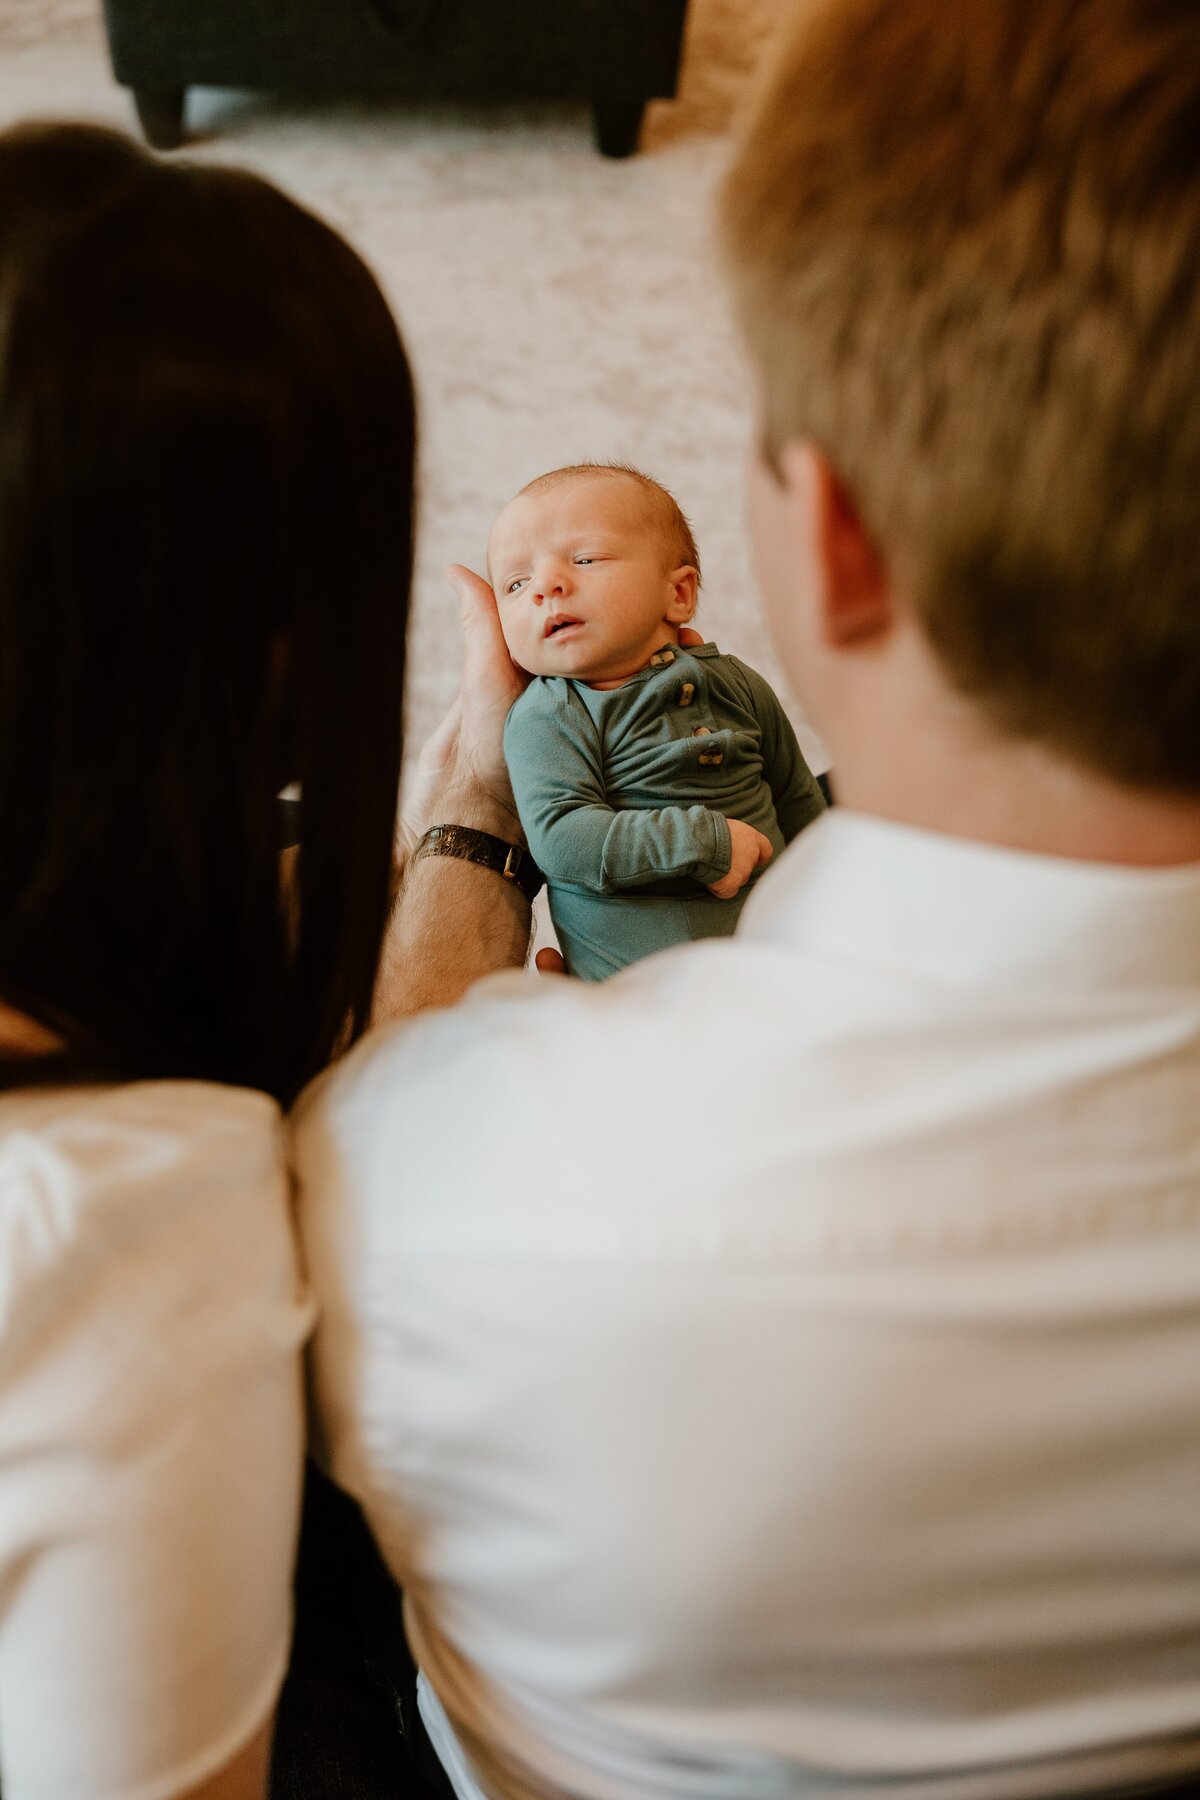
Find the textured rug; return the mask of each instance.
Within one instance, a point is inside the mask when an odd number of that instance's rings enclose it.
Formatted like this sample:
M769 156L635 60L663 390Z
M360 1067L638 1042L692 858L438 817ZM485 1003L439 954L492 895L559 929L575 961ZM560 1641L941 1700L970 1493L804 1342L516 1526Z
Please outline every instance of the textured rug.
M719 289L710 242L711 194L727 153L729 125L781 10L779 0L693 0L679 100L651 107L640 155L626 162L606 162L593 150L587 110L575 106L316 104L201 89L189 97L190 155L248 166L277 182L340 229L369 260L396 309L416 368L421 408L421 507L407 722L410 745L425 737L455 692L458 656L456 605L440 574L452 559L480 565L490 518L521 484L544 469L577 459L617 457L645 468L673 489L693 523L706 572L701 618L706 633L783 685L760 615L742 531L741 468L750 425L747 386ZM132 107L109 70L97 0L0 0L0 125L32 116L80 116L131 127ZM818 768L827 760L793 706L801 738Z

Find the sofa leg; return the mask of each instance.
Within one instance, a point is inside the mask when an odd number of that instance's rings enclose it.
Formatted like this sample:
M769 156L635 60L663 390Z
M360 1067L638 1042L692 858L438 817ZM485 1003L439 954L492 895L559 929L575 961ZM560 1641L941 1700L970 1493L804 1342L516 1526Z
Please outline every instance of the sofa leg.
M159 150L174 150L180 148L184 140L184 115L186 90L182 87L166 88L139 88L133 90L134 103L145 138L152 147Z
M636 152L646 103L642 100L598 100L594 101L594 122L596 142L601 153L608 157L624 158Z

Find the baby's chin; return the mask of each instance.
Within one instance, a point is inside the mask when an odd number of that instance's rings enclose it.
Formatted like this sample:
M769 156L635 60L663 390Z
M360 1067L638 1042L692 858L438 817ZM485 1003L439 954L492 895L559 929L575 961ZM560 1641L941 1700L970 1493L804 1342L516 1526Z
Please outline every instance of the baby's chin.
M603 671L598 671L588 658L572 651L570 644L564 644L557 652L548 647L540 653L519 655L510 650L513 662L526 673L535 677L563 677L585 681L603 677Z
M558 677L587 682L591 680L603 678L603 671L598 671L587 665L568 663L565 659L556 663L547 662L535 668L529 668L524 664L517 664L532 676L542 678Z

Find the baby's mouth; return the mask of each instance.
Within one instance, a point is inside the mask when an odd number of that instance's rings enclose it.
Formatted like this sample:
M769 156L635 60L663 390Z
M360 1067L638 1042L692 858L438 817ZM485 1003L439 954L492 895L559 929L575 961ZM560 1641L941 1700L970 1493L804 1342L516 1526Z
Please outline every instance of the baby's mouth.
M545 625L544 638L548 639L582 624L582 621L570 615L558 614L548 618Z

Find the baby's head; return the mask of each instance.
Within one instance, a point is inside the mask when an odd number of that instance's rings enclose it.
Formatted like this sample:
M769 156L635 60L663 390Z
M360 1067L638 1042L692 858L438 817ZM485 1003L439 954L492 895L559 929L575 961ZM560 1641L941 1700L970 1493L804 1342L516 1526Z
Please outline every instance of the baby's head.
M578 465L549 472L527 485L495 520L488 541L488 568L512 660L528 672L615 685L636 673L663 643L678 643L678 631L694 614L700 579L698 554L687 521L670 493L637 470L617 465Z

